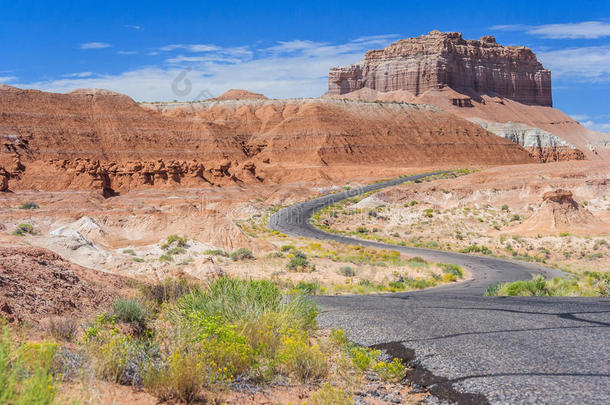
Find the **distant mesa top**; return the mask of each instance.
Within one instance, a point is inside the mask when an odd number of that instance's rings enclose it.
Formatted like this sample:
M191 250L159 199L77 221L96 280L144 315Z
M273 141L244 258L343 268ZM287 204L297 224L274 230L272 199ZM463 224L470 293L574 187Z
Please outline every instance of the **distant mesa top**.
M216 101L229 100L257 99L269 99L262 94L252 92L247 90L237 89L230 89L221 95L215 98L211 99Z
M543 67L532 50L522 46L503 46L497 43L493 36L485 36L478 40L464 40L461 33L432 31L427 35L400 40L381 50L373 50L366 52L364 60L350 66L330 68L329 77L328 94L333 95L345 94L364 88L368 88L383 92L406 90L417 96L428 90L441 88L447 86L464 93L496 95L526 104L552 106L551 72Z

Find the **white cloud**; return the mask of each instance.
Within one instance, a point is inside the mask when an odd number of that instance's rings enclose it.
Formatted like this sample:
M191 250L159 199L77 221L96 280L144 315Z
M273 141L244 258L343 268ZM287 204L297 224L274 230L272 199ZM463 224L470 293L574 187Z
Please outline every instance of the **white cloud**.
M92 76L94 74L91 72L77 72L79 73L75 73L65 74L61 76L64 77L77 77L81 78L88 77Z
M16 76L0 76L0 83L9 83L14 81L18 79Z
M589 120L590 118L590 116L585 114L570 114L570 117L577 121L582 121Z
M137 25L124 25L124 27L129 28L136 30L141 30L142 28L141 26Z
M601 132L606 132L606 133L610 132L610 123L605 123L597 122L592 120L588 120L588 121L581 122L582 125L594 131Z
M172 51L180 49L186 50L190 52L204 52L215 51L219 49L216 45L200 44L170 44L159 48L160 51Z
M555 24L550 24L531 26L519 24L513 25L495 25L490 28L494 30L517 31L524 31L529 34L539 36L543 38L554 39L593 39L606 37L610 36L610 23L598 21L585 21L587 22Z
M569 76L572 79L596 82L605 81L610 81L610 45L604 45L602 46L573 48L543 52L538 52L538 59L548 68L552 71L554 78L560 78Z
M84 43L80 45L80 49L102 49L111 47L112 45L109 44L104 42L87 42L89 43Z
M118 51L117 53L121 55L134 55L138 53L137 51Z
M302 97L317 97L327 91L328 72L331 67L347 65L362 59L364 52L374 47L387 46L396 35L387 36L365 37L339 44L323 43L301 40L285 41L269 47L255 47L241 46L224 48L214 45L203 45L208 49L207 53L192 56L172 55L159 65L144 67L114 75L99 75L83 78L67 78L23 84L19 87L29 87L58 92L66 92L78 88L103 88L127 94L138 101L191 100L198 98L204 91L218 96L230 88L243 88L277 98ZM165 45L165 52L194 49L189 45L179 45ZM186 78L193 86L185 95L178 95L172 88L172 84L176 81L174 88L185 89Z

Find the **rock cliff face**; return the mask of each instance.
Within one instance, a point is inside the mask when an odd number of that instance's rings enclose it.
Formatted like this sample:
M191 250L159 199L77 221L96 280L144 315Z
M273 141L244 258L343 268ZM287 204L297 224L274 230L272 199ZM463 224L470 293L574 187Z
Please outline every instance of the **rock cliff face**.
M329 75L329 95L335 95L349 93L365 87L384 92L400 90L407 90L416 96L428 90L448 86L459 91L492 94L511 99L522 103L548 106L552 106L551 81L551 72L543 68L532 51L525 47L505 47L498 44L493 36L486 36L478 40L464 40L461 34L456 32L444 33L433 31L427 35L397 41L382 50L372 50L366 53L364 60L351 66L331 68Z
M495 134L518 144L525 148L535 159L544 163L549 162L572 160L585 160L584 153L568 142L547 131L520 123L510 122L505 123L491 122L476 118L472 118L471 121Z
M143 188L201 187L317 180L324 176L319 170L332 169L341 179L356 178L362 170L421 166L525 163L533 161L524 149L468 121L431 106L400 104L384 105L356 101L311 99L297 100L251 99L139 105L126 96L101 90L82 90L66 94L58 94L12 88L1 88L0 97L0 190L25 188L46 190L95 189L107 197L129 190Z

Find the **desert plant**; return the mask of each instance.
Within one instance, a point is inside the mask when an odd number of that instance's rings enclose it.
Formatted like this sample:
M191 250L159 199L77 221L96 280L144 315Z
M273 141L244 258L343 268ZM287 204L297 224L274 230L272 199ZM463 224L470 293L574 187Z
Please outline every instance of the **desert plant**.
M211 249L213 250L208 249L203 252L203 254L208 255L216 256L229 257L229 254L223 250L217 249Z
M140 302L134 299L129 299L121 298L114 302L114 315L116 315L117 319L123 322L134 324L143 329L145 328L150 315L148 308Z
M254 256L250 250L246 248L240 248L230 254L230 258L234 261L238 261L249 260L254 259Z
M20 223L12 234L19 236L24 236L27 234L34 234L34 229L33 225L26 223Z
M187 250L182 247L174 247L167 250L167 255L176 255L185 254Z
M406 375L406 370L404 366L400 360L395 358L390 362L381 361L373 365L372 369L379 377L385 381L392 382L398 382L402 380Z
M69 342L73 342L76 337L79 327L78 323L74 320L69 318L55 316L50 318L47 322L47 331L52 338L59 340Z
M173 246L181 247L185 247L187 244L187 238L183 236L180 236L176 234L173 234L169 236L168 237L165 243L161 245L162 250L163 249L167 249Z
M343 266L338 269L339 274L340 274L346 277L354 277L356 274L355 270L352 267L348 266Z
M307 402L307 405L350 405L355 403L352 397L342 389L334 387L328 383L325 383L315 392Z
M310 345L304 337L297 335L283 337L277 354L278 368L287 375L291 375L302 381L321 379L328 373L328 366L326 361L326 357L321 351L317 345Z
M136 252L132 249L125 249L121 252L126 255L136 256Z
M286 266L288 270L295 271L306 271L310 270L311 271L315 270L315 266L308 261L306 254L300 251L295 251L292 258L289 261Z
M31 202L27 202L21 205L19 208L23 210L29 210L38 209L39 207L37 203L29 201Z
M172 256L170 255L164 254L159 257L159 259L160 261L165 262L173 262L174 260Z
M463 272L462 268L458 265L447 263L438 263L437 265L442 269L444 273L453 275L458 278L463 278Z
M17 343L14 334L8 326L3 326L0 337L0 403L7 404L33 404L50 405L54 403L57 395L58 385L51 372L51 365L57 349L57 345L48 341L40 343Z
M145 299L152 301L158 305L169 302L173 302L194 290L199 289L197 284L181 279L169 278L162 282L142 286L140 290Z

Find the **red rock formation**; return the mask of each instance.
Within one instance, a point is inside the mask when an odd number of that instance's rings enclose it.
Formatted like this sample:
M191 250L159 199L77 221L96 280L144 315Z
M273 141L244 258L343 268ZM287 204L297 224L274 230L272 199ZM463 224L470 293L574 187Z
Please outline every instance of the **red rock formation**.
M443 33L432 30L428 35L400 40L381 50L373 50L366 53L364 60L352 66L332 68L329 74L329 94L334 95L348 93L365 87L384 92L399 90L406 90L417 96L430 89L436 89L446 86L467 92L494 94L528 104L552 106L551 83L551 73L538 62L534 53L526 47L504 47L496 43L495 38L487 35L479 40L464 40L459 32Z
M287 182L295 180L288 168L299 167L298 179L304 179L303 167L316 168L346 165L386 167L524 163L532 161L525 150L492 134L470 122L428 106L397 104L388 107L372 103L331 100L234 100L193 103L150 104L143 108L126 96L102 90L79 90L64 95L3 87L0 91L0 138L5 146L0 153L0 188L29 188L49 190L78 189L97 189L106 197L136 188L185 186L202 187L265 182ZM345 179L358 173L345 171ZM311 180L316 178L316 172L309 170Z
M251 92L247 90L235 89L231 89L216 98L210 99L215 101L230 100L253 99L267 99L267 97L262 94Z

